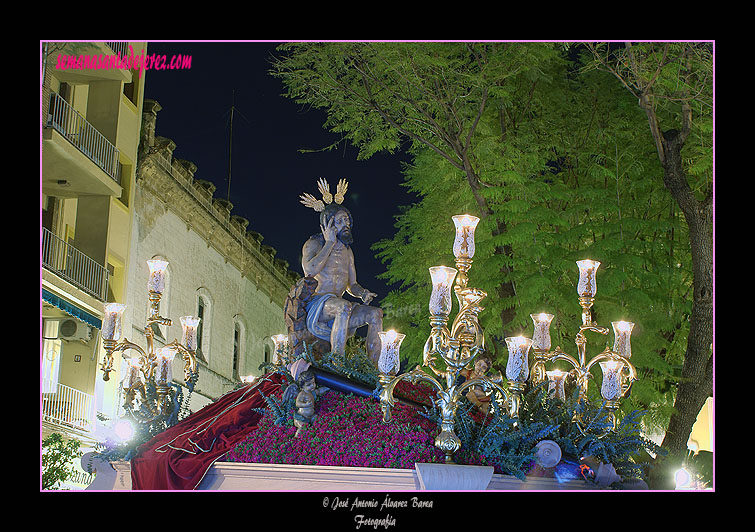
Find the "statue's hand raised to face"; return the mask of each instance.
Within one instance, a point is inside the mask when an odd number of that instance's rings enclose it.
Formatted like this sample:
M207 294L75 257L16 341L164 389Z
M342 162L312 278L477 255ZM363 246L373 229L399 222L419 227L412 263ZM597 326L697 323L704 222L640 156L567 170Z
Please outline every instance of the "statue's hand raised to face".
M321 229L325 242L335 242L337 238L337 230L335 227L334 218L332 218L328 221L326 226L320 225Z

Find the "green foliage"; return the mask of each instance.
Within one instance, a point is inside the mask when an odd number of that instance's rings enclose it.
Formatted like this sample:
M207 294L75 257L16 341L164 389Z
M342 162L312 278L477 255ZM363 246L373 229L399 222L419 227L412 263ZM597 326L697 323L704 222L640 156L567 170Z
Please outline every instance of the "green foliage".
M364 350L352 352L347 352L343 355L339 355L331 352L324 355L318 365L326 370L330 370L354 380L371 386L375 386L379 383L378 376L378 372L374 364L369 358Z
M295 397L290 397L288 401L284 402L276 396L267 396L260 390L259 392L267 404L267 408L255 408L253 410L263 414L267 414L271 416L275 425L284 426L293 425L293 414L295 410Z
M274 74L283 80L292 99L328 111L326 126L359 148L360 159L381 151L405 150L414 157L405 170L405 187L421 199L397 212L394 237L376 243L373 248L387 267L383 279L400 287L384 298L385 325L407 334L401 351L417 364L429 329L427 303L431 289L427 267L452 264L453 215L465 212L481 217L476 233L477 248L469 284L488 292L480 316L489 352L500 367L506 363L505 336L532 333L530 313L547 312L556 315L551 328L553 344L575 354L573 339L581 322L576 290L578 275L575 261L588 257L601 262L593 317L601 326L620 319L633 321L632 360L640 374L629 399L622 401L622 411L647 410L643 420L647 431L664 430L672 411L674 388L686 350L691 308L692 269L686 221L663 185L663 175L645 113L632 95L610 74L591 67L590 58L551 43L326 44L308 43L280 47L286 55L274 64ZM702 196L710 189L712 174L712 126L706 77L711 56L705 45L693 47L671 44L666 60L682 52L690 54L686 71L671 61L660 70L655 67L664 55L651 42L634 47L649 82L657 75L655 93L665 112L674 116L675 93L694 86L701 97L683 155L693 189ZM589 335L587 354L602 351L613 336Z
M61 434L53 433L42 441L42 490L56 490L61 482L65 482L72 475L73 460L82 456L80 449L80 442L74 439L64 440Z
M646 477L646 465L643 460L647 453L664 453L656 444L642 435L641 418L644 412L634 411L624 416L620 421L615 432L607 430L611 427L606 411L602 406L578 401L577 392L564 402L547 395L547 385L528 388L522 399L519 419L510 418L506 409L499 405L495 407L484 417L465 400L457 411L456 432L462 442L462 451L458 453L459 458L496 466L499 470L523 479L534 461L538 443L543 440L551 440L558 444L564 457L577 461L582 457L591 456L604 463L610 463L624 480ZM577 415L582 420L578 426L573 420ZM436 412L432 417L438 421Z

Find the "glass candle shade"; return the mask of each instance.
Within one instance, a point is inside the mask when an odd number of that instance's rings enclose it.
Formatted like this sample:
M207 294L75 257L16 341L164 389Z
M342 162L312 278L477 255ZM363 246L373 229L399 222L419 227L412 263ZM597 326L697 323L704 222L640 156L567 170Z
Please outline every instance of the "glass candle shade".
M378 368L381 373L386 374L395 375L398 371L400 362L399 359L400 346L406 335L399 333L393 330L378 332L381 342L381 350L378 362Z
M180 318L183 333L182 334L182 344L188 350L192 352L196 350L198 341L197 336L198 327L201 320L201 318L193 316L185 316Z
M546 351L550 349L551 343L549 328L554 316L550 314L541 313L539 314L530 314L534 324L534 331L532 341L532 348L538 350Z
M120 340L122 332L122 315L126 307L126 305L118 303L109 303L104 306L104 316L101 333L104 340Z
M634 323L625 321L612 322L615 338L613 347L613 351L617 354L627 359L631 359L631 347L630 338Z
M597 261L587 260L576 261L580 271L580 275L577 290L579 297L583 297L590 298L595 297L597 291L596 280L596 272L601 263Z
M449 316L451 309L451 291L457 270L453 268L443 266L429 267L433 288L429 303L430 314L434 316Z
M517 337L507 337L506 340L509 355L506 368L506 376L508 380L518 382L525 382L529 374L528 353L533 341L525 337L519 336Z
M168 263L167 261L159 260L148 260L147 262L149 269L148 291L162 294L165 287L165 276Z
M141 374L141 360L137 358L132 358L128 360L128 369L126 378L123 384L125 389L131 388L135 386L142 381Z
M621 378L620 374L623 366L623 362L613 360L599 362L603 375L601 390L601 394L604 400L609 401L615 401L619 399L622 393Z
M169 347L164 347L157 350L157 365L155 377L155 381L157 385L165 386L169 385L172 380L172 363L176 353L175 350Z
M552 395L559 400L565 400L565 380L568 373L560 370L546 371L546 373L548 380L548 395Z
M457 215L452 217L456 230L455 238L453 246L453 250L454 256L458 259L472 259L475 253L475 244L474 235L476 227L480 219L471 215Z
M288 335L284 334L279 334L271 336L272 341L274 342L274 346L273 363L278 364L283 356L285 355L288 347Z

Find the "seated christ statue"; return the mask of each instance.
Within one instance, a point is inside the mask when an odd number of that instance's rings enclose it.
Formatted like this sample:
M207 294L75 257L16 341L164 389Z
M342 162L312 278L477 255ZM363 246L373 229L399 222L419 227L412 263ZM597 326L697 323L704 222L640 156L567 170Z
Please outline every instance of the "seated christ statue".
M335 196L330 193L328 183L323 178L317 183L324 199L318 200L308 194L301 195L302 203L320 213L320 231L309 238L302 247L302 268L305 276L316 280L317 284L313 295L306 305L306 326L310 333L318 338L329 342L333 353L344 354L346 340L361 326L367 325L366 346L367 354L376 366L380 351L380 339L378 334L382 329L382 309L368 305L378 295L361 286L357 281L354 255L351 248L353 219L349 210L341 205L348 185L343 179L339 182ZM362 304L346 300L343 296L347 292L352 296L361 300Z

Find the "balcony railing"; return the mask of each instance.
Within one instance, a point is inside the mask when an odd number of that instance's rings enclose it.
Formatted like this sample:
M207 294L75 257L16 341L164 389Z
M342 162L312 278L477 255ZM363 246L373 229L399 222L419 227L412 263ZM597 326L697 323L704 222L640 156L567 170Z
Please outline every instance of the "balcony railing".
M67 139L117 183L120 184L119 150L98 131L88 121L57 93L52 93L50 102L47 126L54 129Z
M43 227L42 240L42 266L99 300L104 302L107 294L108 278L109 273L107 269L80 251L59 238L47 229Z
M105 44L109 46L116 54L122 57L126 57L128 54L128 42L106 42Z
M94 396L68 386L43 379L42 404L42 416L44 421L58 425L92 432L95 428L95 405Z

